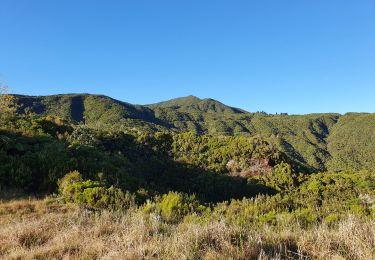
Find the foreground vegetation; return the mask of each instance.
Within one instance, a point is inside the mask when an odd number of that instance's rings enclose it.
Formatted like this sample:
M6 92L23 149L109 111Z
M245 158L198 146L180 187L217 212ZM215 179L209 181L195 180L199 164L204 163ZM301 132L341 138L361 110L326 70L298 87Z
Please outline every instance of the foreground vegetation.
M195 196L177 192L171 192L144 200L145 193L129 193L108 185L103 181L84 180L79 172L73 171L59 180L59 193L44 199L13 200L0 202L0 220L3 224L0 228L0 257L8 259L47 259L51 258L90 259L96 258L111 259L302 259L373 259L375 255L375 200L375 174L371 172L350 172L314 174L304 178L298 186L278 185L279 192L275 195L259 195L253 198L234 199L218 203L202 203ZM272 184L292 184L285 178L272 178ZM288 166L283 166L284 173L288 173Z
M233 222L228 216L200 217L193 213L174 223L164 221L156 214L145 213L143 209L132 207L125 212L91 211L69 205L60 204L54 200L25 200L2 203L0 207L0 258L11 259L93 259L97 258L110 259L256 259L373 259L375 255L374 248L375 224L374 220L349 215L332 226L326 223L322 223L306 228L298 223L273 225L266 223L260 226L255 224L243 225Z

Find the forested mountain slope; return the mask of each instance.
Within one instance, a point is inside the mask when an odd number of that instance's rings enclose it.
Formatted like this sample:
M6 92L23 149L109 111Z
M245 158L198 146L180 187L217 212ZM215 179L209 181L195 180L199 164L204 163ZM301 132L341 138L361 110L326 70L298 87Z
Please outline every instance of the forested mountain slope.
M353 113L344 115L334 114L285 115L272 115L264 113L250 113L240 109L227 106L213 99L202 99L192 96L185 97L150 105L135 105L113 99L105 96L85 94L67 94L63 95L43 96L15 96L19 106L18 113L25 114L53 115L77 124L83 124L92 128L118 131L139 130L151 132L161 131L184 132L192 131L200 134L219 135L237 135L271 137L284 153L303 171L309 172L329 170L357 169L366 168L375 169L375 161L372 155L375 150L375 114L367 114Z
M328 169L336 170L351 169L375 169L375 114L363 113L349 113L339 118L341 119L332 127L332 131L327 140L328 142L328 151L332 157L328 164Z

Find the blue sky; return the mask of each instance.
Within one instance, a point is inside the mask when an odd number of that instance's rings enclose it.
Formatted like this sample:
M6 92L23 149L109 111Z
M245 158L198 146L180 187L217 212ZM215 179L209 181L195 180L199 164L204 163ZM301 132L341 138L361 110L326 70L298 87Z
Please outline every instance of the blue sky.
M38 95L61 93L101 93L130 103L146 104L191 94L203 98L208 97L220 100L224 103L251 111L282 112L294 113L363 111L375 113L375 0L316 0L312 1L290 0L225 1L221 0L134 0L130 1L60 0L0 0L0 79L15 93Z

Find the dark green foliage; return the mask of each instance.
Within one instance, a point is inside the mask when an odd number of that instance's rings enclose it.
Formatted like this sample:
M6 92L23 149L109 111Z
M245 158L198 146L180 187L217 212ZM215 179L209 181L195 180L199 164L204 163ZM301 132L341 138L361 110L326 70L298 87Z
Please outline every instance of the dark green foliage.
M44 138L46 137L30 138L7 135L8 139L4 142L0 142L0 186L22 188L27 191L48 190L56 185L56 180L63 175L62 172L67 172L69 168L68 163L68 156L66 148L62 143Z
M72 133L73 129L73 127L63 120L59 118L50 116L45 116L47 117L43 117L37 118L31 121L31 125L30 130L36 131L40 133L44 133L53 137L60 138L67 135Z
M0 139L0 186L21 188L30 192L54 191L56 188L56 181L66 173L73 170L79 170L85 178L93 178L97 172L103 171L110 173L108 178L112 183L120 182L128 189L136 188L138 184L136 178L129 175L128 169L130 168L128 160L118 154L111 154L96 148L75 143L70 144L65 141L59 141L47 135L29 137L6 133L4 133L6 138Z
M35 125L39 127L30 127L28 133L30 137L17 134L6 133L5 140L1 142L0 151L0 185L4 187L17 187L29 192L51 192L56 190L56 182L66 173L73 170L78 170L82 175L84 179L101 180L105 181L108 186L114 185L125 190L136 191L141 188L148 190L151 194L168 192L170 190L176 190L191 194L195 193L201 199L205 201L219 201L234 197L239 198L265 192L272 192L272 189L256 183L248 184L245 179L215 173L213 166L204 168L177 158L180 148L175 143L173 134L165 132L158 132L154 134L141 133L126 134L122 132L110 132L97 130L84 126L75 126L73 131L66 132L62 138L57 139L56 129L70 129L71 126L62 124L59 120L52 120L46 121L48 128L44 125L45 119L37 119L38 125L32 120L30 125ZM214 143L216 139L208 137L204 140ZM252 143L252 149L256 151L256 143ZM97 172L104 172L100 178ZM264 143L259 141L259 148ZM246 153L246 149L239 153ZM238 153L237 158L242 156ZM176 136L177 140L182 138ZM223 152L226 147L222 147Z

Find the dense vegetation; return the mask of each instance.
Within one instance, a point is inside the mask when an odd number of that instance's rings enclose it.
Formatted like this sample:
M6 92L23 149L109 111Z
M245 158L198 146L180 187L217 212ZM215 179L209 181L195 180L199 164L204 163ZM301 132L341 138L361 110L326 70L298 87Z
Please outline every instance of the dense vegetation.
M235 108L230 107L211 99L201 99L191 96L147 106L134 105L122 102L103 96L83 94L79 95L59 95L42 97L14 96L15 100L18 104L18 113L29 115L45 115L56 116L71 123L82 124L88 127L101 130L126 132L139 131L153 133L160 131L168 131L177 133L192 132L217 136L231 136L235 135L252 136L260 136L275 139L280 149L299 167L298 171L309 172L345 170L366 168L375 170L375 161L371 153L374 149L372 140L375 135L375 118L373 114L350 113L345 115L333 114L289 115L284 114L276 115L271 115L261 112L251 113Z
M161 242L155 245L155 254L135 252L133 257L156 258L215 258L215 256L240 258L273 257L329 257L340 256L350 258L375 257L374 244L365 237L361 238L362 253L332 243L329 254L324 256L311 248L311 242L301 243L304 231L314 240L313 228L319 227L334 241L333 233L340 229L340 225L354 221L372 227L375 214L375 160L372 155L375 150L375 116L371 114L318 114L297 116L251 113L224 105L211 99L202 100L195 97L182 98L147 106L131 105L102 96L88 95L63 95L43 97L0 95L0 195L4 198L14 191L20 191L25 194L54 194L49 199L54 207L74 205L91 213L76 221L85 221L94 225L92 218L99 219L96 214L110 214L111 224L126 221L132 224L137 217L152 226L140 232L154 232L148 236ZM14 243L7 241L0 249L0 257L12 254L12 244L26 254L35 246L42 248L53 235L48 235L45 242L39 243L32 234L25 243L21 234ZM193 239L191 232L198 232L203 241L186 240L189 250L178 252L163 246L162 236L178 240L172 234L177 232ZM259 238L264 244L258 245L258 249L245 249L257 245L256 238L251 235L254 230L258 230ZM288 238L282 237L285 231L292 232ZM65 256L71 255L71 251L59 252ZM76 223L63 223L67 226L76 226ZM0 231L5 233L11 224ZM97 257L106 255L103 250Z

